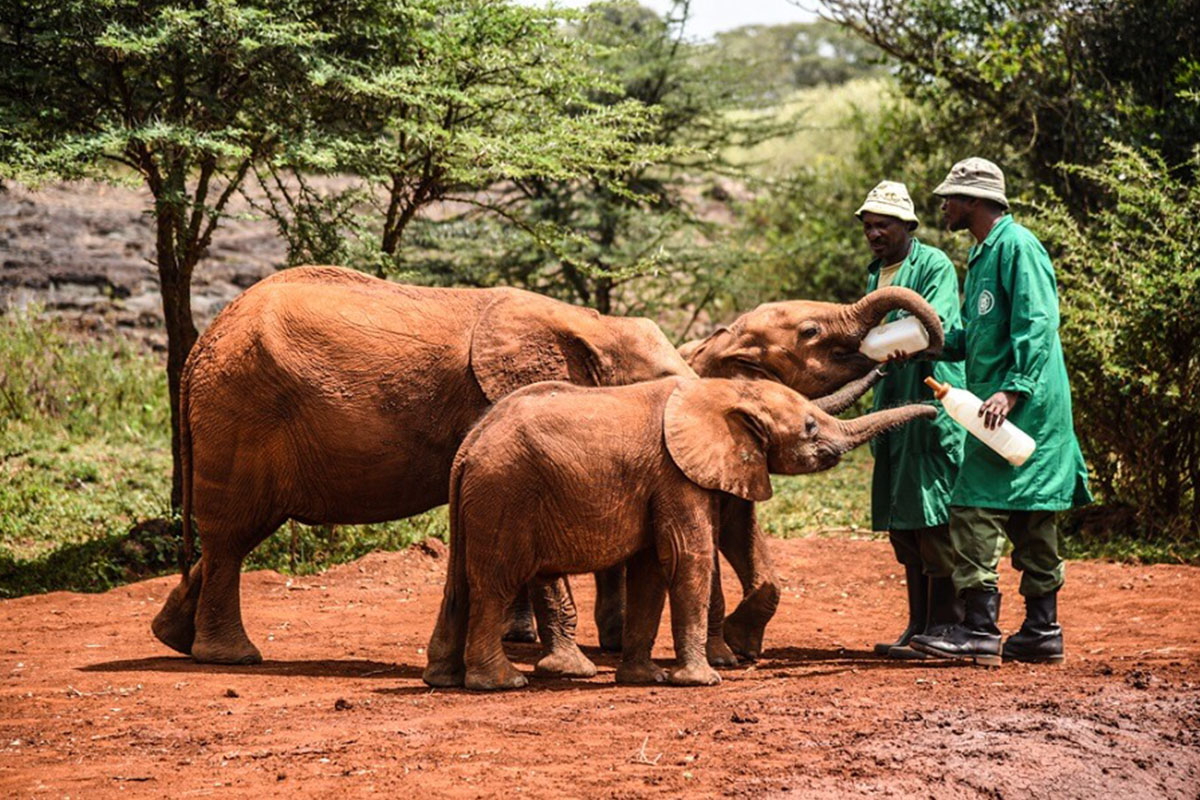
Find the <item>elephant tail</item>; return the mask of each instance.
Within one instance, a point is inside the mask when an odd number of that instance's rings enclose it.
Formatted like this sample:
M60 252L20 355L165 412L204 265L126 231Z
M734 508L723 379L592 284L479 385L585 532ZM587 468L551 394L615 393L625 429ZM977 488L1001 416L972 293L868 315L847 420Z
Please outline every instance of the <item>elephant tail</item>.
M180 566L184 583L188 581L190 567L194 553L194 545L192 523L192 440L190 426L189 401L190 371L187 364L181 377L180 398L180 449L182 525L182 548L180 552Z
M462 479L466 464L465 445L455 459L452 468L449 490L449 521L450 535L449 548L450 552L445 589L446 610L450 615L467 614L469 607L469 586L467 576L466 544L462 519L461 494Z

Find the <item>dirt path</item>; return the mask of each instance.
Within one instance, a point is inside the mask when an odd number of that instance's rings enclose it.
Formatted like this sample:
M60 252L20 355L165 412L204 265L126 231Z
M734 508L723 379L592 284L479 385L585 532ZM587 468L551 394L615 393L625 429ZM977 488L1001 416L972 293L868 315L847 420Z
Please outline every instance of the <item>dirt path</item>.
M612 685L614 660L587 648L601 666L598 678L585 682L535 680L527 690L499 696L427 689L419 680L445 564L440 547L374 555L319 576L290 579L268 571L247 574L243 584L248 629L269 660L259 667L206 667L170 654L150 636L148 625L175 578L152 580L95 596L61 593L0 602L0 797L247 797L286 792L292 796L426 796L639 797L666 792L706 796L831 797L858 794L1009 797L1056 796L1196 797L1200 789L1200 569L1174 566L1133 567L1093 562L1072 563L1062 603L1070 656L1063 668L1007 665L999 670L887 663L867 655L875 636L902 627L902 587L886 543L794 539L773 544L787 590L761 662L725 672L723 684L711 689L623 688ZM1011 570L1004 577L1003 629L1017 628L1021 610ZM591 614L590 580L576 580L581 609ZM512 649L526 669L533 663L533 645ZM594 627L584 619L580 641L594 644ZM669 659L668 641L655 654Z

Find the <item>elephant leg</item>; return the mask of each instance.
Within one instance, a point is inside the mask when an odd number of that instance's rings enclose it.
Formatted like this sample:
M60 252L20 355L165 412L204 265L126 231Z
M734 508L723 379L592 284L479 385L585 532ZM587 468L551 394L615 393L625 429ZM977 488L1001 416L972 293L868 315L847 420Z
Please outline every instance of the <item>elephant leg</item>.
M666 594L666 587L655 551L646 548L632 556L626 563L626 613L624 618L622 659L615 676L617 684L630 684L663 683L667 673L652 661L651 654L659 625Z
M578 648L575 632L577 616L569 584L566 578L560 577L549 581L537 580L527 585L532 597L538 625L538 633L543 643L543 655L535 666L535 674L541 676L569 678L589 678L596 675L596 667Z
M599 636L600 648L605 651L619 652L622 648L622 633L625 610L625 564L620 564L606 570L594 573L596 585L596 597L594 616Z
M503 641L530 643L537 641L538 637L537 631L534 626L534 614L530 596L531 592L530 586L526 585L519 590L515 599L509 610L509 617L503 637Z
M437 621L427 649L428 662L421 679L432 687L452 687L463 686L465 679L464 654L468 627L469 595L465 581L456 579L453 563L449 572Z
M523 688L528 682L525 676L513 666L504 652L501 640L507 608L516 589L509 593L500 592L492 586L481 586L472 581L469 594L469 614L464 655L465 676L464 683L466 688L474 690L490 690Z
M724 625L725 607L720 574L720 554L714 550L707 628L706 654L709 665L716 667L730 667L738 665L737 658L724 639Z
M209 663L256 664L262 661L261 654L248 637L243 624L240 606L240 580L242 563L246 555L285 520L276 520L269 524L253 527L249 536L242 535L240 530L222 528L213 523L200 529L205 532L202 541L201 580L195 618L195 634L191 654L196 661Z
M677 665L668 674L668 682L677 685L714 685L720 683L720 677L709 665L705 647L708 625L708 604L712 583L712 569L715 554L683 552L678 556L669 590L672 632Z
M195 617L202 581L202 571L201 562L197 562L191 568L189 573L171 592L151 625L152 631L159 640L176 651L187 655L191 654L196 631L195 624Z
M761 652L765 628L778 606L780 591L768 551L766 539L758 525L753 502L726 495L721 501L720 549L736 573L743 588L743 597L737 608L724 622L724 637L726 642L739 657L755 660Z

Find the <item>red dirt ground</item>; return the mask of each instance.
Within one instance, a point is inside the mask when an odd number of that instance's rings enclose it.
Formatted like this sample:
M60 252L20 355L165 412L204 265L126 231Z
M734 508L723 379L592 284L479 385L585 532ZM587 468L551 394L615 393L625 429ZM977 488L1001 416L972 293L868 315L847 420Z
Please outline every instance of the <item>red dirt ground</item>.
M902 627L902 586L886 543L808 539L772 543L786 592L759 663L724 672L721 686L697 689L616 687L613 658L596 652L594 626L582 619L580 637L601 668L595 680L581 682L534 680L527 689L505 695L430 689L419 681L446 561L440 543L399 553L378 553L318 576L289 579L273 572L248 573L243 581L247 628L268 661L257 667L202 666L168 652L149 633L149 623L175 578L155 579L97 595L59 593L0 602L0 797L219 796L428 796L639 797L663 793L738 797L933 796L1042 797L1055 796L1198 797L1200 777L1200 568L1072 562L1061 604L1070 658L1061 668L1006 665L999 669L885 662L868 655L871 642ZM1022 613L1013 573L1005 572L1002 629L1014 631ZM575 581L584 617L591 613L590 578ZM531 668L534 645L511 649L522 668ZM665 621L656 656L671 657Z

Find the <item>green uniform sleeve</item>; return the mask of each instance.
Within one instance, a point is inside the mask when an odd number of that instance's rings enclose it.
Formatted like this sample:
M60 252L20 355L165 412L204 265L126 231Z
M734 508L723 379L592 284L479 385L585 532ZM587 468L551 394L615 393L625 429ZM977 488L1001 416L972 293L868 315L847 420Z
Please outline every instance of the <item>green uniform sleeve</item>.
M1054 279L1048 256L1035 243L1023 241L1014 244L999 274L1000 281L1010 297L1010 330L1013 359L1012 369L1005 375L1000 390L1018 392L1026 396L1032 395L1040 379L1050 351L1053 336L1058 326L1058 302Z

